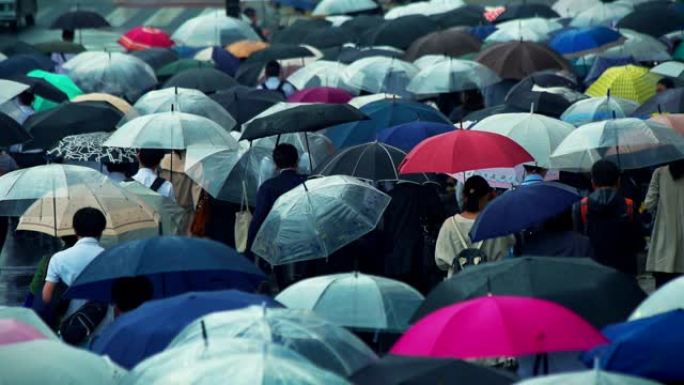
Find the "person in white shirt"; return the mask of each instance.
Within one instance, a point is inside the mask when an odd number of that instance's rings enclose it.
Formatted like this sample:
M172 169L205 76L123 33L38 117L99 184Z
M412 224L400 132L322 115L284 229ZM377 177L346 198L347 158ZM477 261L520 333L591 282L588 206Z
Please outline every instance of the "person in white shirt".
M281 65L276 61L271 61L266 64L265 71L265 81L258 86L259 89L280 92L286 99L296 92L295 87L291 83L281 79Z
M165 197L166 197L175 202L176 201L175 192L172 183L158 176L157 171L161 162L165 155L165 151L160 149L142 149L138 152L139 170L132 178L136 181Z

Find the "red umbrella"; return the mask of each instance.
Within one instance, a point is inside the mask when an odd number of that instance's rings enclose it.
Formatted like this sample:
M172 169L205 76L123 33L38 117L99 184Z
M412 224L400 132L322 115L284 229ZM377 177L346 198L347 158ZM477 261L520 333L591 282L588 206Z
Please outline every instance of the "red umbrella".
M149 27L144 27L140 26L132 29L125 33L118 41L118 43L128 50L131 51L137 51L155 47L160 48L168 48L173 47L174 43L166 32L160 29Z
M295 93L288 98L288 102L298 102L321 103L344 104L348 102L353 98L352 94L345 90L337 88L325 87L316 87L312 88L308 88Z
M513 167L526 162L534 161L533 157L522 147L511 139L505 136L489 132L461 130L451 132L431 137L418 144L406 157L399 168L402 174L429 172L434 173L454 173L484 169Z

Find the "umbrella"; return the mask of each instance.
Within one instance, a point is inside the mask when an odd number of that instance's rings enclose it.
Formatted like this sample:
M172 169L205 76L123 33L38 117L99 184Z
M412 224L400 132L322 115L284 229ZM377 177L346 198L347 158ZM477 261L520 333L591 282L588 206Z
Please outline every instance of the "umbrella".
M570 18L574 17L583 11L599 3L600 0L558 0L553 3L552 8L557 13L563 18Z
M625 40L619 32L608 28L599 26L600 27L576 28L570 28L555 33L549 43L550 47L567 58L573 58L583 56L590 53L600 52L612 47L620 44Z
M316 277L300 281L283 290L275 299L290 309L301 309L310 310L322 317L338 325L354 329L379 330L399 333L408 328L411 316L423 300L423 296L413 288L401 282L376 276L361 274L357 272Z
M600 159L607 159L614 162L622 169L635 169L668 163L672 161L684 158L684 138L670 127L654 122L631 118L623 118L586 124L580 127L567 136L554 152L551 157L551 167L568 170L590 170L593 164Z
M635 59L630 56L617 56L609 55L604 53L604 54L595 57L592 62L584 79L584 84L590 84L594 82L608 69L614 67L627 65L636 63ZM585 59L579 59L578 64L580 60L584 65Z
M553 385L557 384L572 385L659 385L659 383L642 378L604 371L597 368L597 369L585 371L550 375L540 377L518 382L519 385Z
M684 88L676 88L663 91L654 95L635 110L632 116L646 118L656 113L679 113L680 111L684 111Z
M498 30L518 30L529 29L541 34L547 35L564 27L563 24L558 21L541 17L531 17L529 18L523 18L497 23L496 28Z
M236 140L221 126L209 119L196 115L172 111L170 112L149 114L131 120L116 130L103 145L109 147L132 148L149 148L182 150L191 145L197 144L227 146L237 148Z
M214 93L210 97L222 106L236 121L239 126L248 121L279 102L284 101L284 97L281 93L264 90L253 89L241 86L237 86L232 88Z
M126 115L120 124L124 124L137 117L157 113L176 111L197 115L210 119L228 131L234 128L236 123L232 116L219 104L200 91L192 89L173 87L149 92L136 101L133 107L135 109Z
M432 384L439 384L448 379L454 383L463 384L502 385L511 384L516 381L516 377L510 373L458 360L388 355L356 372L349 379L358 385L374 385L380 383L387 385Z
M8 345L0 347L0 369L3 379L7 383L20 385L57 383L77 385L83 385L95 383L105 385L116 385L126 372L107 359L78 348L72 347L64 343L50 340L38 340L28 342ZM28 361L34 363L28 365Z
M339 88L325 87L312 87L296 92L288 98L288 102L301 103L320 103L343 104L347 103L354 97L349 92Z
M513 140L525 149L529 154L533 156L535 165L545 168L549 168L549 158L551 154L557 147L574 129L572 125L556 119L533 113L502 113L485 118L470 128L471 130L487 132L503 135Z
M574 90L571 82L565 78L562 83L555 85L552 83L537 83L538 79L531 75L521 81L510 89L505 98L505 105L519 111L531 111L551 117L558 118L571 105L577 101L586 98L587 96ZM547 87L543 84L549 84Z
M230 88L239 84L231 77L220 71L213 68L191 68L183 71L174 75L164 83L163 88L172 88L174 87L195 89L206 94L212 93L221 90Z
M80 162L117 163L136 163L136 151L132 149L128 149L109 147L103 147L103 143L109 138L110 133L102 132L91 133L67 136L60 140L56 146L49 150L47 154L52 157L62 160Z
M368 119L366 115L350 105L346 104L312 104L280 103L261 113L243 125L241 140L252 140L269 136L278 135L286 133L316 131L336 125ZM268 112L280 109L272 114Z
M6 345L37 340L46 339L48 338L35 328L34 327L16 320L0 319L0 347Z
M347 29L340 27L328 27L314 30L308 33L302 40L302 44L306 44L321 49L336 47L340 47L345 44L354 42L358 39L354 34Z
M143 202L158 214L159 227L152 230L155 231L137 231L134 237L118 237L117 241L121 242L126 240L139 239L143 237L151 237L159 235L179 235L184 232L185 211L173 201L166 197L135 181L129 182L120 182L119 186L131 193L140 201Z
M378 141L400 149L405 152L409 152L417 145L424 140L430 137L454 131L455 127L449 124L428 122L421 122L419 121L406 123L382 129L377 136Z
M273 37L271 39L271 43L282 44L300 44L305 36L309 33L316 30L331 27L331 22L322 18L297 18L292 24L285 28L280 30L274 31Z
M178 46L199 47L204 47L217 45L224 46L237 41L246 40L260 41L261 40L249 23L239 19L226 16L225 11L218 10L186 20L172 35L171 38Z
M387 93L381 93L377 94L371 94L353 97L349 102L349 104L359 109L365 106L374 102L380 101L391 100L398 100L402 98L399 95Z
M570 27L583 27L606 26L611 27L619 20L631 12L632 12L633 8L630 4L622 2L616 2L606 3L601 1L596 3L592 6L583 10L576 15L570 23Z
M390 200L389 196L363 182L349 176L329 176L308 181L281 196L275 203L256 236L251 251L273 265L277 265L301 261L324 258L374 229L377 225Z
M413 42L407 49L403 59L412 62L421 57L435 54L457 57L470 53L478 52L481 46L481 42L461 28L457 27L431 33L420 38Z
M476 26L489 23L487 21L484 17L484 7L480 6L481 5L468 4L451 11L440 14L430 16L431 19L435 21L440 28L448 28L458 26Z
M32 327L41 333L45 338L53 340L58 340L58 337L54 333L33 310L23 307L16 307L0 306L0 320L13 320L21 322L21 323Z
M448 93L476 89L483 89L501 81L498 75L493 71L487 67L477 62L468 60L462 60L450 58L433 65L422 69L416 74L408 85L407 90L415 94L431 94Z
M682 327L684 323L684 310L680 309L646 318L613 325L604 329L603 333L610 341L608 345L600 346L585 354L584 363L598 361L598 366L605 370L652 379L666 383L675 383L681 381L684 377L684 369L679 364L678 349L684 342L684 335Z
M568 62L547 46L531 42L509 42L505 43L495 44L481 52L475 60L489 67L497 73L502 79L521 79L535 72L548 69L552 69L563 70L571 72L571 68Z
M83 94L83 92L68 76L39 70L33 70L27 74L27 77L32 78L41 79L58 90L65 98L52 99L50 98L43 98L42 96L38 95L33 104L33 108L37 111L42 111L56 107L58 102L61 102Z
M622 45L612 47L603 52L602 56L617 57L631 56L638 61L663 61L671 59L668 46L658 39L648 35L627 29L621 29L620 32L626 39Z
M131 312L124 314L107 327L92 345L91 351L101 355L105 355L121 366L130 369L145 359L164 350L177 334L194 320L213 312L233 310L253 305L267 305L271 307L281 307L278 303L271 298L260 295L250 294L235 290L206 292L192 292L169 298L147 302Z
M275 343L288 348L302 355L321 368L346 376L376 360L376 355L359 339L345 329L316 316L310 312L291 309L264 308L259 306L253 306L238 310L212 313L197 319L185 328L171 343L170 347L178 347L203 339L203 329L210 338L233 338L237 337Z
M235 42L227 46L226 45L226 50L234 56L240 59L245 59L255 53L268 47L269 47L269 44L261 41L245 40L240 40L242 41Z
M158 71L165 66L178 60L178 54L173 50L169 48L151 47L153 48L148 48L131 52L130 55L135 56L146 63L156 71Z
M588 123L617 118L623 118L631 116L638 107L638 104L630 100L617 97L604 96L600 97L595 97L578 101L573 104L561 115L560 119L576 126L580 126Z
M296 89L302 89L316 87L335 87L344 88L343 73L347 66L341 63L322 60L305 65L290 75L287 79Z
M684 134L684 114L654 114L649 120L659 123L672 128L676 131L680 133Z
M502 295L519 295L543 299L560 304L575 312L597 327L602 327L613 322L622 321L645 298L645 294L634 278L588 259L556 257L522 257L479 265L465 270L452 278L445 280L430 292L425 301L412 317L415 321L437 310L449 305L491 294Z
M201 68L214 68L214 64L206 62L193 59L179 59L166 64L159 68L156 72L157 77L161 80L167 80L172 77L178 74L187 70Z
M684 281L681 277L668 283L654 292L641 303L634 311L629 318L630 321L642 319L655 316L675 310L684 308L682 301L682 293L684 290Z
M664 1L661 7L661 5L646 8L636 9L622 18L617 24L617 28L624 28L633 30L647 34L657 38L670 32L680 30L684 24L684 11L680 4L668 4ZM662 16L667 15L667 17Z
M351 14L359 12L372 10L378 8L379 6L374 0L347 0L343 1L329 0L322 0L317 4L312 13L313 16L330 15L336 15Z
M118 43L129 51L134 51L143 50L155 47L158 48L169 48L173 46L174 42L166 32L157 28L140 26L132 29L127 32L118 39Z
M24 143L28 141L32 138L17 121L5 114L0 112L0 126L2 130L0 134L0 146L7 147L16 144Z
M246 60L246 63L251 63L260 62L265 63L269 61L278 60L312 57L316 56L315 49L303 45L285 44L274 44L253 54Z
M15 39L5 39L0 45L0 51L8 57L25 54L28 55L39 55L44 54L34 46L23 41Z
M16 97L22 93L30 89L30 85L29 85L16 81L0 79L0 105Z
M84 298L102 301L111 301L111 284L119 277L148 276L154 287L154 298L164 298L192 291L208 291L231 288L243 289L250 291L256 288L265 277L261 271L236 251L217 242L198 238L164 236L122 243L102 253L87 266L75 280L65 294L69 298Z
M667 62L661 63L654 67L650 69L651 72L659 75L681 80L684 79L684 63L679 62L675 61L669 61Z
M24 75L11 76L10 80L12 81L29 87L30 91L39 97L57 102L62 102L68 100L69 96L53 84L42 78ZM12 88L9 83L9 80L0 79L0 85L2 83L3 91L12 94Z
M80 54L69 60L63 67L68 76L85 92L101 92L123 97L131 101L135 100L145 91L152 88L158 83L153 69L143 61L133 56L121 53L101 52L88 51Z
M404 52L400 49L388 46L373 46L369 47L353 46L343 46L339 51L337 55L329 55L324 58L327 60L333 60L345 64L350 64L361 59L375 57L382 57L400 59Z
M649 72L648 68L632 65L608 68L600 78L589 87L586 91L587 95L596 97L606 95L610 91L611 95L620 97L640 103L644 102L655 94L655 85L659 77Z
M419 1L400 6L393 7L385 13L385 19L395 19L412 15L431 15L444 13L460 7L464 5L464 2L460 0L431 0L427 1Z
M414 324L391 349L391 353L406 356L450 357L459 358L484 358L520 356L556 352L588 350L607 341L597 330L573 312L555 303L534 298L511 296L494 296L490 295L448 306L434 312Z
M78 95L71 100L75 103L86 102L105 102L110 104L120 111L124 114L128 113L132 107L128 102L118 97L112 95L101 93L90 93L88 94Z
M548 33L543 33L533 29L529 29L518 26L514 27L510 27L506 29L498 29L490 34L489 33L482 43L486 46L498 43L502 43L514 41L541 42L546 42L549 38Z
M522 4L514 4L507 6L504 12L495 19L497 23L516 19L535 18L556 18L560 16L547 5L536 3L524 3Z
M419 13L418 15L411 15L395 19L387 20L365 33L361 41L366 45L375 46L389 46L405 50L415 41L419 38L436 31L438 29L434 22L428 17Z
M49 29L75 30L80 29L93 29L109 27L111 26L102 16L95 12L82 10L75 10L63 14L53 21Z
M490 168L511 167L534 160L532 156L522 147L514 141L502 135L487 132L458 130L448 133L434 136L422 142L408 154L400 167L401 173L433 172L440 173L453 173Z
M18 75L24 75L29 72L37 69L47 71L54 71L54 63L47 57L41 54L20 54L18 55L12 56L5 60L0 62L0 78L6 78Z

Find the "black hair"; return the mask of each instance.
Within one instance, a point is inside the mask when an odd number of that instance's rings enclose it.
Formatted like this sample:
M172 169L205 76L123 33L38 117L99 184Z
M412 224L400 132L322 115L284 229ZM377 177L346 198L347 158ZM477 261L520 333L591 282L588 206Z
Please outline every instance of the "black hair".
M546 171L544 168L532 165L523 165L523 167L528 174L542 174Z
M99 209L89 207L79 209L74 215L72 222L74 230L77 236L82 237L87 237L100 238L106 227L106 217Z
M591 174L592 181L596 187L610 187L617 186L620 178L620 171L617 165L611 161L605 160L599 160L592 165Z
M19 102L23 105L27 106L31 106L33 103L35 99L35 97L33 93L29 91L25 91L20 94L17 96Z
M286 143L282 143L277 145L274 149L272 154L274 162L278 169L282 169L293 168L298 166L298 158L299 158L297 150L293 145Z
M257 15L256 11L255 9L251 7L248 7L243 10L244 15L245 15L251 18L252 17L256 17Z
M662 78L656 83L663 86L667 89L670 89L675 88L675 84L673 80L669 78Z
M673 179L676 181L680 179L684 176L684 159L681 159L670 163L668 167L670 173Z
M281 66L277 61L273 60L267 63L265 67L265 76L268 77L279 77L281 74Z
M69 248L75 245L75 244L78 240L78 237L75 235L67 235L60 237L64 245L64 249Z
M71 42L74 41L75 35L75 34L74 30L66 29L62 31L62 40Z
M464 199L463 206L464 204L463 210L470 212L480 212L480 199L493 191L492 187L488 183L484 178L478 175L474 175L467 179L464 185L463 194Z
M118 172L126 175L130 172L131 168L131 164L127 163L117 163L105 162L104 165L106 169L109 173Z
M111 296L113 304L122 312L127 312L135 309L144 303L152 299L154 295L154 289L152 284L148 277L144 276L136 276L134 277L124 277L118 278L113 282L111 290Z
M152 169L158 167L165 155L166 151L162 149L140 149L138 153L138 159L141 166Z

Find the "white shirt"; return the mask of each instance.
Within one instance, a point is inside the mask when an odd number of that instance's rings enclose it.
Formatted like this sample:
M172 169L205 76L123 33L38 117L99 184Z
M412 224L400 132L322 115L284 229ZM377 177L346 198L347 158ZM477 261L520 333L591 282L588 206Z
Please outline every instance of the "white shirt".
M280 79L277 77L269 77L263 83L258 86L259 89L264 89L273 91L277 91L280 84L283 83L281 89L286 98L290 97L296 91L294 87L289 83Z
M158 176L153 170L146 168L141 167L138 171L132 178L139 183L149 188L150 188ZM165 181L157 191L161 195L170 199L175 202L176 200L174 191L173 186L169 181Z
M72 247L54 254L49 263L45 280L48 282L57 283L62 282L70 287L76 278L91 261L104 250L99 244L96 238L86 237L81 239Z

